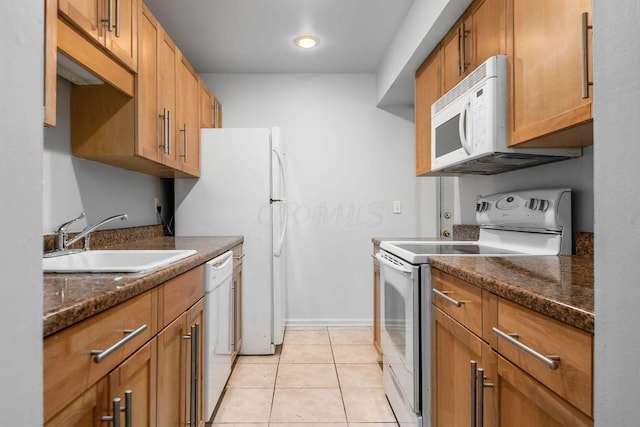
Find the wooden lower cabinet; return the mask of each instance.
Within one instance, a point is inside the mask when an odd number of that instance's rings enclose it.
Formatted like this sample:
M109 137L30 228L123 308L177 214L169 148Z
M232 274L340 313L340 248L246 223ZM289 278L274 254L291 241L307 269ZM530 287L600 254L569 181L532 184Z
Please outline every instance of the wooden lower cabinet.
M380 298L381 294L380 273L380 265L378 261L375 257L375 255L379 250L379 245L374 247L373 270L373 340L374 346L379 355L382 356L381 337L381 313Z
M190 270L154 289L46 338L44 342L44 427L101 427L110 425L102 418L113 416L114 399L120 399L121 408L127 408L127 393L131 391L131 405L119 415L122 427L127 426L125 419L129 410L133 427L177 426L204 427L203 373L204 341L204 268L200 266ZM97 361L91 350L107 348L122 340L128 332L137 329L136 336L122 343L117 350Z
M101 399L101 416L113 416L112 404L113 400L119 398L125 411L117 415L120 419L120 425L126 426L125 420L128 411L132 421L131 426L156 426L156 347L154 338L126 360L108 375L108 385L106 399ZM127 408L127 396L129 392L131 397L131 407Z
M501 426L537 427L541 426L550 427L561 427L565 426L586 427L593 426L593 422L590 418L517 367L502 357L494 353L498 361L498 373L496 385L499 397L499 422Z
M171 427L182 425L203 426L205 422L203 412L203 371L202 367L203 353L203 301L202 299L165 328L158 334L157 343L158 348L157 421L157 427L167 426ZM193 414L194 409L197 419L194 423L190 424ZM192 354L192 345L197 345L197 354ZM192 389L192 383L195 379L195 393ZM195 341L193 333L197 330L198 335ZM195 409L191 407L194 398L195 400ZM194 363L197 369L192 371ZM191 327L197 325L196 329Z
M108 425L102 417L113 417L113 400L120 398L120 405L124 411L119 414L121 426L125 426L125 418L128 411L132 421L132 426L156 426L156 402L155 397L156 359L155 354L156 348L154 339L146 344L105 377L84 392L51 419L45 423L45 427L78 427L103 426ZM125 392L130 392L132 406L128 408Z
M478 309L481 316L458 315L454 312L446 312L448 307L442 299L434 295L432 311L432 425L438 427L496 426L541 427L593 427L592 412L593 350L592 335L484 291L481 300L474 303L473 285L434 269L432 276L433 289L443 290L449 296ZM522 350L500 338L493 331L498 328L517 336L517 341L534 349L542 354L559 355L558 367L552 369ZM472 326L480 321L483 327L474 331Z
M495 364L491 358L491 350L489 346L467 329L436 307L432 307L433 329L432 380L434 385L432 389L432 425L444 427L467 427L472 424L472 418L484 417L484 426L492 427L497 425L495 417L495 389L490 386L478 387L477 376L484 369L485 383L490 384L495 376ZM483 401L483 411L479 411L477 405ZM478 393L483 393L482 398Z

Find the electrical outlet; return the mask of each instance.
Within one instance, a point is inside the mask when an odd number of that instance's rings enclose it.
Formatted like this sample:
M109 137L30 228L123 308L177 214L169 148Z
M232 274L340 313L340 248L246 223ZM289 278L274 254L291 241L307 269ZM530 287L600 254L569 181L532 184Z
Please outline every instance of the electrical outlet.
M158 213L158 207L160 207L161 206L160 201L158 197L154 197L154 213Z

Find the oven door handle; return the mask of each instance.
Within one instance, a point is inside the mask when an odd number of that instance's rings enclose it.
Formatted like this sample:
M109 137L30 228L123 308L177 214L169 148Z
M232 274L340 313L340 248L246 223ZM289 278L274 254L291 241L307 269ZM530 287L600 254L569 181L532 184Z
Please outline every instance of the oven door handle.
M406 274L411 274L413 273L413 269L404 265L397 265L393 263L386 258L381 255L379 251L375 256L378 261L382 264L392 269L400 272Z

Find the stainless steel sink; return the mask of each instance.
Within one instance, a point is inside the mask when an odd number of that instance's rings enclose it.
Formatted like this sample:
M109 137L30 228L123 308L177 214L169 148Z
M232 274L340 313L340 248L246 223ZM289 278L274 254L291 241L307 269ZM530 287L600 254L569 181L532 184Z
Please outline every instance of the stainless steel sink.
M43 269L44 273L100 272L140 272L166 266L172 263L196 254L197 250L90 250L81 252L47 258L43 258Z

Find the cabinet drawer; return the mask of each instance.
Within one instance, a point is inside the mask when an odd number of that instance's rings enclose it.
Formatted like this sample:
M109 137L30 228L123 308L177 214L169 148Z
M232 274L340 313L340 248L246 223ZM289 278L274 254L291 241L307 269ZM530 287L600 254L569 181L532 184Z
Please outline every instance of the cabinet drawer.
M168 281L159 289L158 299L159 329L163 328L173 321L201 298L204 296L204 266L199 266Z
M555 370L537 358L500 336L497 342L497 351L513 363L521 368L586 414L592 417L593 351L593 336L585 332L500 298L498 302L497 330L507 334L517 334L516 341L544 356L559 356Z
M240 244L232 248L233 254L233 268L235 269L238 265L242 264L243 256L244 258L243 250L243 246L244 245Z
M481 289L438 270L432 268L432 300L434 305L466 327L477 335L482 337L482 293Z
M95 316L45 339L43 351L44 385L44 416L45 422L91 386L152 337L152 294L148 292ZM125 330L139 330L144 324L147 327L98 363L91 354L91 350L104 350L126 338Z

